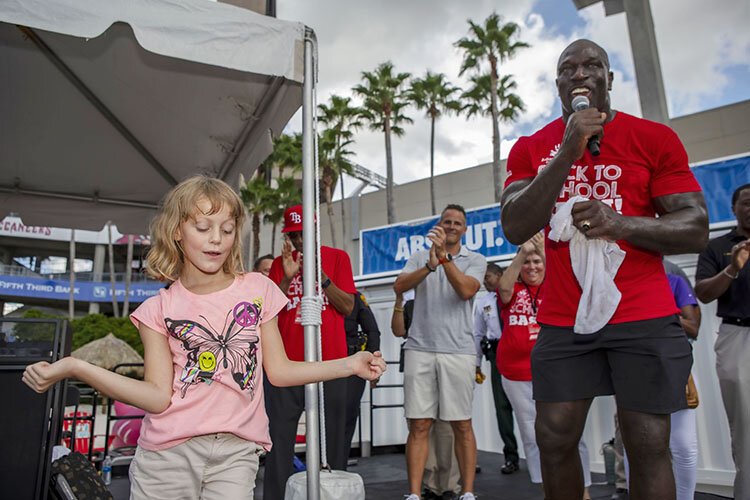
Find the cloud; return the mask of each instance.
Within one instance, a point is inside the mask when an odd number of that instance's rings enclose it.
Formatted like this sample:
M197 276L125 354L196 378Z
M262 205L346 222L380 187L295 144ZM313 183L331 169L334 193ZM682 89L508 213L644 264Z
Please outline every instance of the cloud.
M557 58L564 47L574 39L582 37L593 39L608 50L615 78L611 96L613 107L637 115L641 114L625 15L605 16L601 3L576 12L571 1L521 0L501 4L488 0L461 2L445 0L411 0L407 2L351 0L286 0L278 4L279 18L301 21L315 29L318 37L320 61L318 101L325 102L330 94L351 95L350 88L360 82L361 72L373 70L380 63L391 60L397 69L420 77L428 70L445 73L454 84L465 87L467 79L456 76L463 56L452 44L468 33L468 17L480 23L495 9L507 21L514 21L522 27L521 39L531 45L501 67L501 73L513 75L527 110L512 124L501 124L501 156L505 158L517 137L534 131L560 114L554 81ZM651 2L670 113L674 116L702 110L706 104L715 105L750 97L748 85L732 85L735 75L750 77L750 3L745 0L721 0L721 8L711 8L698 0L661 0ZM435 172L441 173L492 161L491 122L485 118L443 117L437 122ZM393 138L394 179L398 184L429 176L429 121L420 110L411 109L407 112L414 120L403 138ZM356 134L355 161L385 176L385 151L383 133L364 130ZM728 88L743 88L745 94L722 95ZM291 130L300 130L299 120L290 124Z
M734 65L744 67L745 75L750 76L750 31L746 28L750 22L750 3L745 0L722 0L714 8L699 0L662 0L651 3L654 26L670 116L679 116L703 110L706 102L732 102L736 97L732 96L720 97L730 83L726 70ZM616 56L627 79L633 82L633 90L637 101L632 55L625 14L605 17L602 5L596 5L581 11L587 26L584 34L594 39ZM750 92L746 92L740 99L750 98Z

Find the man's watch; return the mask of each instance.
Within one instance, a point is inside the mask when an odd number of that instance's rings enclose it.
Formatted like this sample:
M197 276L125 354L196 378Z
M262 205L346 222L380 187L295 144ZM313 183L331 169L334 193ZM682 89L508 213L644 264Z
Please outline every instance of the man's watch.
M328 288L331 284L332 283L330 279L331 278L326 278L321 285L321 288L324 289Z
M438 260L441 265L451 261L453 260L453 255L448 252L446 252L444 257Z

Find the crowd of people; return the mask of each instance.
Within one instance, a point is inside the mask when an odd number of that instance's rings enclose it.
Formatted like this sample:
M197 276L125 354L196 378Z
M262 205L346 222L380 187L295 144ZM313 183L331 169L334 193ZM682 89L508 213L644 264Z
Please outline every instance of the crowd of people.
M750 270L750 184L738 186L731 201L738 227L709 242L707 209L680 140L670 128L614 110L609 102L613 79L606 51L589 40L577 40L559 55L556 81L563 115L533 134L519 139L510 152L502 206L502 225L506 238L519 249L505 270L461 243L467 229L466 212L459 204L448 204L426 237L430 248L412 254L393 286L396 297L391 319L392 334L403 339L404 409L408 430L406 449L407 500L430 498L474 500L478 448L471 420L475 387L485 381L481 360L490 361L490 382L503 449L502 474L513 474L520 470L516 423L528 473L546 499L589 499L589 457L581 435L594 397L614 394L617 407L616 425L623 444L626 475L615 494L637 499L692 499L695 490L697 459L696 416L698 397L692 378L692 342L697 338L701 320L698 302L717 302L721 323L716 344L717 372L730 429L736 469L735 498L750 498ZM327 466L346 471L360 402L367 380L376 385L386 366L380 352L380 330L365 297L355 287L349 256L342 250L321 245L317 288L322 295L322 362L304 363L302 258L303 254L302 206L289 207L284 215L282 255L259 257L248 274L242 270L239 233L245 216L240 199L227 184L199 175L182 182L167 195L153 224L147 272L170 285L130 315L140 332L145 352L145 380L129 379L71 358L28 366L23 381L40 393L64 378L78 378L106 395L146 410L139 446L130 471L133 498L252 498L260 454L265 452L264 499L282 499L292 469L298 422L305 407L304 384L323 380ZM695 288L663 259L663 255L699 253ZM572 102L581 95L591 104L582 110Z

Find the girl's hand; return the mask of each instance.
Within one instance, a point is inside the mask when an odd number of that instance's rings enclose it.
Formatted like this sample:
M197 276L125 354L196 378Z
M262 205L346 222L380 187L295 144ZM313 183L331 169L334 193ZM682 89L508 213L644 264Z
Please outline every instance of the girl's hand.
M377 380L386 370L386 364L380 351L373 353L366 351L360 351L349 357L349 358L354 374L366 380Z
M60 380L71 377L76 359L70 357L66 357L52 364L43 361L27 366L22 377L23 382L27 384L32 389L38 393L43 393Z

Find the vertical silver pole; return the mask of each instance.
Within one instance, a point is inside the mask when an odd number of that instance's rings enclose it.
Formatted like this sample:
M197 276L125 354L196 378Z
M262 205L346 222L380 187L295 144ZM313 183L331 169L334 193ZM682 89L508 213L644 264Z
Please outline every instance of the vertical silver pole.
M93 277L92 281L101 283L103 274L105 257L105 245L97 244L94 249L93 272ZM89 314L98 313L100 312L100 306L98 302L89 302Z
M315 216L314 167L315 141L313 115L315 111L314 96L315 65L317 47L312 34L308 29L305 38L303 100L303 254L303 289L304 297L313 297L316 293L316 265ZM305 386L307 493L308 500L320 500L320 479L319 402L317 384L313 383ZM317 340L320 326L304 326L305 361L317 361Z
M128 236L126 263L125 286L125 292L122 317L127 317L129 313L129 295L131 286L132 270L133 253L134 235L130 234Z
M107 221L108 237L108 257L111 291L112 297L113 315L115 318L119 317L117 297L116 297L115 274L113 250L112 233L112 225L111 221Z
M71 229L70 245L69 252L69 288L70 286L69 295L69 318L72 322L73 318L74 320L75 308L74 300L75 302L75 260L76 256L75 239L75 229Z

